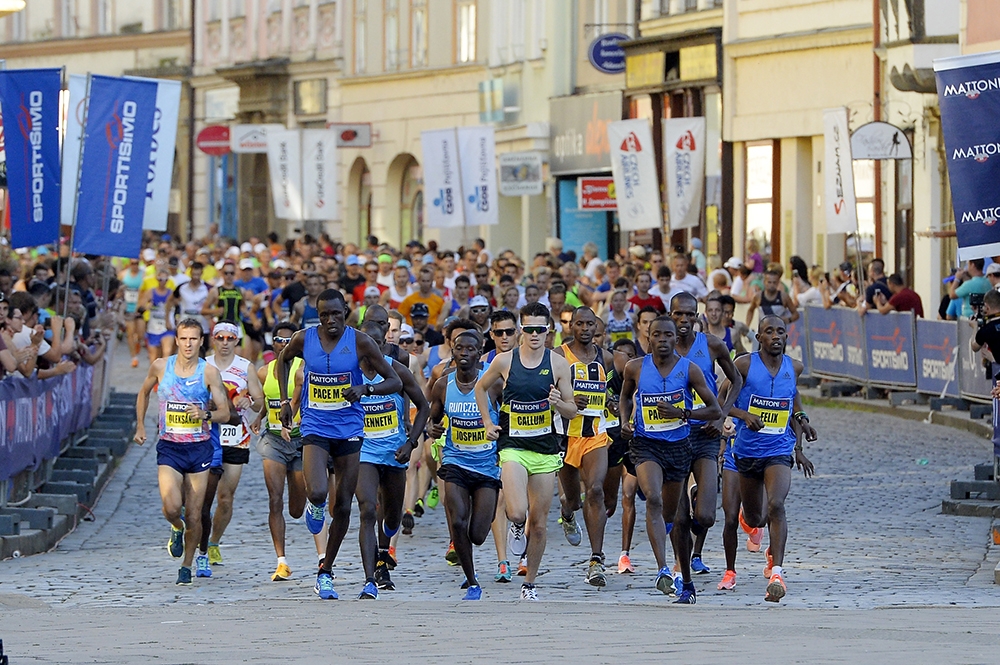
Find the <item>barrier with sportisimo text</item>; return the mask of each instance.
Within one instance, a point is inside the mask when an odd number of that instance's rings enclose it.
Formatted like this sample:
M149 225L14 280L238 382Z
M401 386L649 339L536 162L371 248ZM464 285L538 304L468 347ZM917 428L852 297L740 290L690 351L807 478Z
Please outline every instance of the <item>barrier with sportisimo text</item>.
M881 314L877 312L869 312L865 315L863 323L868 361L868 385L891 388L900 387L914 388L916 384L914 341L914 314L910 312Z
M917 318L915 325L916 333L916 350L917 388L918 392L939 396L959 397L958 372L958 323L954 321L936 321Z
M787 340L785 353L794 359L803 363L804 367L802 376L811 376L811 354L807 353L807 344L806 325L804 318L800 317L798 321L792 322L787 325Z
M863 329L861 318L854 309L840 308L805 307L803 313L807 335L807 347L809 351L811 373L822 378L846 378L863 384L868 382L868 366Z
M983 402L991 402L991 383L988 370L984 367L981 354L971 350L971 341L975 338L976 325L972 320L957 321L958 337L958 368L960 396L964 399Z

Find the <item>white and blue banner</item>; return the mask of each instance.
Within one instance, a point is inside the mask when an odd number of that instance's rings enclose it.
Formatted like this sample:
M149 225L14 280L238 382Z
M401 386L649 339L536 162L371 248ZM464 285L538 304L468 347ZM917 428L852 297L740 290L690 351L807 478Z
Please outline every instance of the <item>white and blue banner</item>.
M303 218L309 220L333 221L339 219L339 205L337 185L337 132L329 129L303 129L301 133L302 139L302 186Z
M1000 176L1000 51L938 59L934 64L956 227L960 261L1000 255L1000 227L996 224L1000 216Z
M140 254L151 150L157 106L157 82L92 75L89 82L87 111L82 153L74 246L74 250L83 253L135 258Z
M267 133L267 155L270 177L272 198L276 217L300 222L303 218L301 173L302 169L301 146L301 132L297 129L282 129L271 129Z
M181 85L180 81L134 77L125 77L129 79L149 81L157 83L156 115L154 121L153 138L150 150L150 164L147 179L147 188L143 229L166 232L172 179L181 92Z
M87 90L87 75L70 74L68 85L69 100L63 136L61 178L61 211L60 216L62 225L73 225L75 221L75 201L78 190L80 161L83 133L83 125L86 114Z
M59 233L60 195L60 156L58 124L62 69L23 69L0 71L0 102L4 118L12 248L18 248L50 244L57 241Z
M462 185L457 135L455 128L421 131L422 162L424 177L424 191L425 223L428 228L447 228L464 226L465 222Z
M499 223L494 128L490 126L457 127L457 135L465 220L465 225L493 225Z

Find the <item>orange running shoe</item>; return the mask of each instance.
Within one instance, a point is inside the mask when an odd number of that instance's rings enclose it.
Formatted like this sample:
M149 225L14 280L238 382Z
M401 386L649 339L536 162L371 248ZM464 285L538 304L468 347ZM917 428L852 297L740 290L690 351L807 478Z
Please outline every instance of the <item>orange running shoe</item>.
M770 546L765 550L766 562L763 572L764 577L771 579L772 575L773 563L773 558L770 551Z
M780 573L775 573L770 576L770 580L766 590L765 601L777 603L786 595L786 586Z
M623 553L618 560L618 574L634 573L635 569L628 554Z
M762 528L750 527L744 518L742 508L739 513L739 522L741 527L748 535L746 547L749 552L759 552L764 533Z
M137 357L133 357L131 361L131 367L136 368L138 367L139 363L138 359Z
M526 576L528 571L526 563L526 558L523 557L519 560L517 574L519 576Z
M446 561L449 565L454 566L458 565L460 562L458 555L453 542L450 542L448 549L445 556Z
M735 589L736 583L736 572L733 570L726 570L722 579L719 583L717 587L718 590L731 590Z

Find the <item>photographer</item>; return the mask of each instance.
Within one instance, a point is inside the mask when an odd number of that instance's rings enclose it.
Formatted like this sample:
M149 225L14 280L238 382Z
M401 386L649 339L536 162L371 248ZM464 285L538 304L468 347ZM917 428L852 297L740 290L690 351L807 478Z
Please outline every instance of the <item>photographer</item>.
M997 364L995 358L996 351L1000 349L1000 292L992 289L983 296L982 315L983 319L971 344L972 351L982 350L982 355L990 364L990 375L993 385L993 434L994 456L1000 458L1000 420L997 416L1000 405L998 390L1000 386L997 382Z
M994 289L988 279L983 276L984 259L975 259L968 262L966 269L958 271L955 276L955 280L951 281L949 285L949 296L953 299L961 299L961 318L971 318L974 313L969 299L972 294L983 294Z

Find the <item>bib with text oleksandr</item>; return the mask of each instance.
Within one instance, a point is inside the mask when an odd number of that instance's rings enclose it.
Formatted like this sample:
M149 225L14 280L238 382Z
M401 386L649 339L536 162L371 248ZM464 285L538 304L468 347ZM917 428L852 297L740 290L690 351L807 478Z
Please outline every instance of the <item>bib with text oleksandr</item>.
M684 409L684 391L676 391L671 393L665 393L645 394L641 395L640 403L641 415L644 429L648 432L661 432L674 430L684 426L684 421L679 418L664 418L659 415L658 403L664 401L675 408Z
M166 405L165 414L165 432L171 435L195 435L200 434L203 430L203 421L199 418L191 416L186 411L188 407L194 403L168 401ZM201 403L195 405L201 407Z
M605 408L607 385L606 381L587 380L575 379L573 383L574 395L584 395L588 398L587 405L581 412L581 415L600 418L604 414Z
M546 399L534 402L526 402L512 401L507 405L509 410L509 427L508 436L513 437L528 437L551 434L552 430L552 414L549 401Z
M452 415L449 421L451 430L451 440L456 446L476 450L490 450L495 443L486 439L486 431L481 417L471 418Z
M308 378L309 390L308 394L309 400L309 407L318 410L335 411L348 407L350 404L345 397L344 393L351 388L351 376L349 372L334 374L326 374L310 373Z
M758 433L768 435L778 435L786 433L792 404L792 400L787 398L774 398L751 395L747 412L760 418L764 426Z
M394 399L389 399L363 403L364 417L364 432L366 438L375 439L381 439L395 436L399 431L399 419Z

